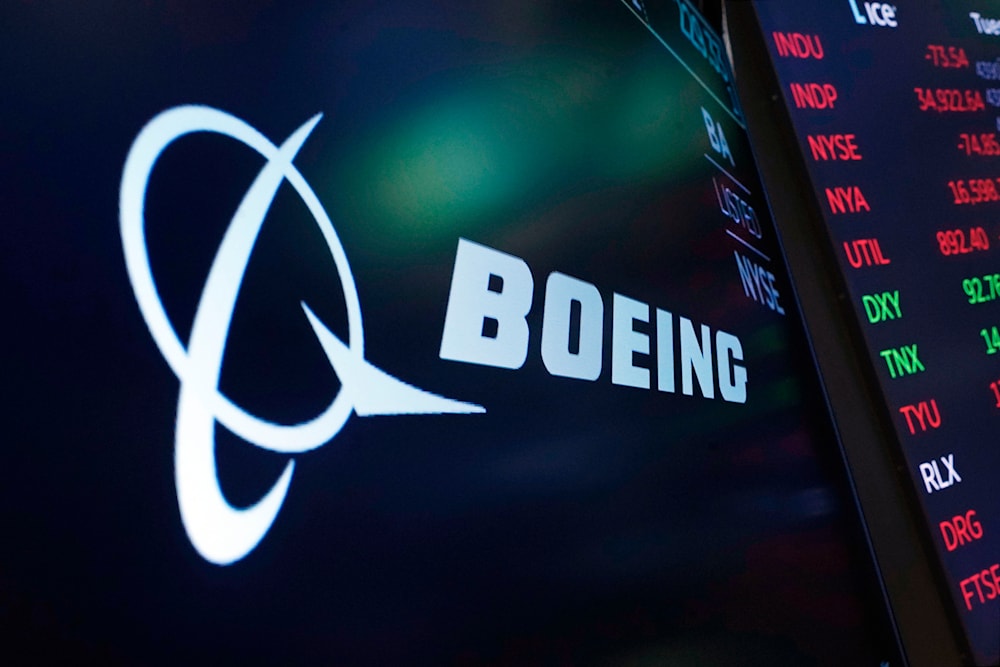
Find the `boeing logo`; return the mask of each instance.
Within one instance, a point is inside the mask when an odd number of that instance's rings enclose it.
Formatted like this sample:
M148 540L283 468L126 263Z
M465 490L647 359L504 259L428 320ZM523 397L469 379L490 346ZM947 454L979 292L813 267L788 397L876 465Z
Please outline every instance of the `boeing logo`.
M255 447L292 456L315 449L334 439L353 413L361 417L406 414L483 413L483 407L433 394L405 383L372 365L365 357L361 305L349 263L334 226L314 192L292 161L322 116L315 115L278 146L241 119L205 106L180 106L157 115L138 133L125 161L120 192L120 230L127 271L138 305L156 345L180 382L175 433L175 484L181 519L191 543L204 559L223 566L236 562L253 550L267 533L283 505L296 465L291 458L275 483L258 502L247 508L233 508L221 491L216 470L214 430L217 422ZM278 188L287 180L305 203L322 234L341 281L347 311L349 342L345 343L332 333L304 302L301 307L341 383L340 390L320 415L292 426L271 422L249 413L219 391L221 367L237 296L259 233ZM259 153L266 161L239 204L213 260L199 299L186 347L182 344L160 299L147 248L144 210L149 179L163 150L182 137L195 132L209 132L235 139Z

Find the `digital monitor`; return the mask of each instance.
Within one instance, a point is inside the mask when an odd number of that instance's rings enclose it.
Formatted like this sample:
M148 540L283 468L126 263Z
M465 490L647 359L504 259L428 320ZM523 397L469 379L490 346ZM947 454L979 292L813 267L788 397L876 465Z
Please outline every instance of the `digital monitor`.
M526 665L536 664L901 665L868 543L830 424L745 132L722 40L687 2L191 2L4 3L0 276L3 280L5 423L0 470L0 627L2 650L36 663L155 664ZM955 449L962 480L976 477Z
M996 665L1000 657L1000 448L997 444L1000 403L1000 125L1000 4L972 1L886 3L846 0L838 2L774 2L730 3L730 27L741 46L735 53L747 104L755 109L750 135L761 158L795 284L803 295L803 308L850 462L863 479L875 456L891 461L900 475L903 503L919 526L919 543L876 536L885 547L884 569L896 571L897 588L905 588L905 560L927 552L937 592L915 606L896 598L894 608L944 606L964 645L963 664ZM888 475L860 480L863 511L877 514L893 502L895 483ZM848 321L850 329L837 340L828 321L831 312ZM861 363L858 372L848 378L844 354ZM926 620L914 619L909 632L928 634ZM865 395L868 409L853 409L846 401ZM755 55L747 44L755 42L767 51Z

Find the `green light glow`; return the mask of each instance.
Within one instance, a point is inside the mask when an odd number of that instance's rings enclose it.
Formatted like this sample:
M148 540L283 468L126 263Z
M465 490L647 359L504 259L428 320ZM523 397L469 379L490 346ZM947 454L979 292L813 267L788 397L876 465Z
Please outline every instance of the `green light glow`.
M422 84L371 119L369 129L352 142L350 154L335 167L337 191L351 193L351 216L388 233L398 247L484 226L506 223L528 207L549 200L563 190L578 193L581 182L597 188L633 181L644 181L676 176L691 142L701 139L681 130L682 120L675 117L688 103L670 96L677 87L653 61L625 72L613 70L600 59L549 55L442 75L443 80Z
M510 122L483 100L469 99L441 102L399 123L394 130L365 161L373 199L372 204L381 219L401 234L424 234L467 219L487 214L517 192L526 171L514 168L523 158L523 147L508 139Z

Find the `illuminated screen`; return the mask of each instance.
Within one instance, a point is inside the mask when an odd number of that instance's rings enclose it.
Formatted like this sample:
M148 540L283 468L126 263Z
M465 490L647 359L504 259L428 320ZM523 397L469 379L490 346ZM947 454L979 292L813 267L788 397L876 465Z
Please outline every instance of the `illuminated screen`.
M0 611L6 648L52 662L79 660L105 664L497 664L898 665L893 639L803 338L718 37L686 3L407 2L377 3L5 3L1 264L6 304Z
M941 566L944 602L960 623L975 665L997 664L1000 654L1000 495L997 490L1000 451L996 439L1000 415L1000 260L1000 142L1000 5L994 2L881 3L846 0L834 3L757 2L756 11L824 231L845 285L844 295L864 338L858 357L867 359L886 421L895 441L926 534Z

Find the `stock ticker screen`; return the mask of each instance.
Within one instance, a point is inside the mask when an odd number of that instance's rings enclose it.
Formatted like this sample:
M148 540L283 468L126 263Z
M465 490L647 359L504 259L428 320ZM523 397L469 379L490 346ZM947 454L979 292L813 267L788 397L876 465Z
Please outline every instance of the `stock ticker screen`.
M849 0L833 3L755 2L754 6L822 229L845 288L843 293L864 340L859 355L868 361L892 436L885 440L897 449L927 534L937 555L947 602L962 626L974 664L996 664L1000 657L1000 458L1000 272L1000 5L994 2L866 2Z
M257 2L4 3L0 265L5 303L4 432L0 454L0 662L8 663L453 665L632 664L893 666L902 664L750 150L722 40L686 1L281 3ZM931 382L901 399L933 470L932 516L968 519L954 528L957 585L976 610L989 608L986 584L990 507L971 491L989 484L956 403L939 389L951 381L925 332L886 337L900 385L922 364ZM968 137L953 170L918 186L926 198L942 190L950 207L927 241L940 277L948 321L976 314L963 382L988 393L997 322L987 317L996 286L989 263L998 230L985 218L988 172L991 129L978 121L954 129ZM923 296L889 279L864 287L888 333L893 315L917 319ZM876 183L844 174L830 180L845 219L885 207ZM851 257L906 268L889 229L854 236L844 227ZM869 137L849 124L829 129L819 151L877 159ZM924 87L969 90L983 54L968 43L969 67L931 69ZM807 78L802 99L844 105L844 83ZM937 124L981 115L922 111L915 95L912 112ZM936 62L958 63L959 53L943 41Z

